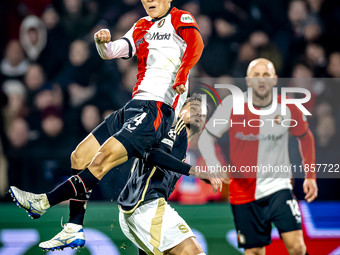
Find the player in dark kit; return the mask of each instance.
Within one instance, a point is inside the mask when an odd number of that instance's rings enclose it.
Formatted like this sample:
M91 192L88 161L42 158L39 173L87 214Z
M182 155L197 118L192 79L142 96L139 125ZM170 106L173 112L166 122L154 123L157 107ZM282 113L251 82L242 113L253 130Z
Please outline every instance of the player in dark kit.
M117 201L119 205L120 213L120 225L123 232L138 248L144 250L139 254L171 254L202 255L204 254L189 226L185 222L170 205L166 202L174 189L176 183L182 174L188 175L193 174L201 179L200 173L196 172L194 168L189 165L181 162L185 160L188 141L191 137L201 131L205 122L206 116L202 114L201 107L201 99L200 95L194 94L191 98L187 100L180 112L180 118L176 124L171 128L166 138L163 139L158 148L153 148L145 159L136 159L128 180ZM222 183L220 179L214 178L207 178L214 188L214 192L222 187ZM154 162L157 162L158 166L154 166Z
M141 0L148 15L136 22L132 28L121 39L111 42L111 36L109 30L101 30L95 34L95 41L98 52L103 59L129 58L137 54L138 69L137 82L133 92L133 98L121 109L111 115L79 144L71 156L71 164L73 176L49 193L39 195L23 191L11 185L10 191L18 205L26 209L32 218L39 218L48 208L71 198L70 205L70 222L75 225L69 225L65 232L78 235L75 242L68 243L57 246L53 243L44 243L44 249L54 249L58 247L80 246L85 243L82 227L77 227L82 224L86 203L90 192L109 170L125 162L132 157L144 157L149 150L160 142L169 131L174 119L176 108L180 108L186 96L188 74L190 70L200 58L203 48L203 43L196 22L190 13L171 7L171 0ZM166 38L162 40L153 34L166 34Z

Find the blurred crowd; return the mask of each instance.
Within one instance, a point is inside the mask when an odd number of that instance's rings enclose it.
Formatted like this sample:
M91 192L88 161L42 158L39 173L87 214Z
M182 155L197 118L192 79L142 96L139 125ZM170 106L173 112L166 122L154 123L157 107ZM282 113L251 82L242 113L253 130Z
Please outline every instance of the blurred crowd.
M0 197L4 197L9 184L34 192L44 192L62 181L70 175L70 154L77 144L110 113L123 106L130 98L136 79L137 66L135 58L125 60L103 61L97 53L93 38L94 33L103 28L110 28L113 40L122 37L138 19L146 15L140 0L13 0L0 2ZM340 123L340 8L340 2L336 0L222 0L215 1L200 0L174 0L173 5L192 13L197 20L205 46L201 59L191 72L193 78L208 78L218 83L235 83L244 90L246 85L233 78L244 78L249 62L258 57L268 58L274 63L279 77L296 78L287 82L288 86L304 87L312 91L312 99L307 106L314 116L309 120L316 142L317 163L339 164L340 142L337 127ZM127 173L116 175L107 186L121 188ZM338 180L327 180L326 186L330 189L340 186ZM197 146L194 139L191 144L193 152ZM330 199L340 199L335 193ZM227 145L223 151L227 154ZM321 199L326 199L321 193Z

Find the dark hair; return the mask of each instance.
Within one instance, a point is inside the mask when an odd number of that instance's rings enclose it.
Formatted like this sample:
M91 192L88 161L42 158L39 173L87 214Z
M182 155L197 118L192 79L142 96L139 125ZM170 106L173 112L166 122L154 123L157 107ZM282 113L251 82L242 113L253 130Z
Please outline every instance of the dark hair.
M197 101L202 102L202 94L194 93L192 96L187 98L182 107L182 108L186 106L189 102ZM206 106L207 108L207 112L209 112L209 107L208 102Z

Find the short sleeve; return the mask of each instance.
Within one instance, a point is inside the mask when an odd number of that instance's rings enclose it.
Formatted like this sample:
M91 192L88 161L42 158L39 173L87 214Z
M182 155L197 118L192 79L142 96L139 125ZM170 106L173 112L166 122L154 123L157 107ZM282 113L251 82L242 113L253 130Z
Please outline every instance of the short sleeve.
M122 59L128 59L135 55L136 53L136 49L135 42L133 37L133 33L135 28L135 25L138 23L135 23L129 31L122 37L119 39L126 40L129 46L129 52L127 56L126 57L122 57Z
M178 11L172 14L171 21L174 28L176 32L180 37L181 35L180 33L181 29L191 28L195 29L199 31L199 28L194 18L189 12L178 10Z
M206 129L209 133L218 138L222 137L222 135L228 131L230 126L229 124L230 120L230 116L232 111L232 106L233 102L232 95L229 95L223 100L221 105L219 105L206 125Z
M287 105L291 113L291 122L289 130L292 135L297 137L305 135L308 130L309 126L306 116L304 115L296 105Z

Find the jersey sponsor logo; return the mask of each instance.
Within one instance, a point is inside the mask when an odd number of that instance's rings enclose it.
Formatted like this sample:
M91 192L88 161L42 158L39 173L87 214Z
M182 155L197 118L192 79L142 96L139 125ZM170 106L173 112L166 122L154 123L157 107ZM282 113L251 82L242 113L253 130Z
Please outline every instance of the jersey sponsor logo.
M181 22L186 23L194 23L194 19L188 14L182 14L181 18Z
M266 135L260 134L256 135L252 134L252 133L248 135L244 135L243 132L237 132L235 136L235 138L242 140L251 141L261 140L276 141L282 139L282 138L284 134L279 135L277 136L273 134L271 136L270 134Z
M160 28L164 25L165 21L165 19L163 19L158 23L157 27Z
M170 33L166 33L154 32L153 34L149 33L145 34L144 38L147 40L170 40L171 35Z

